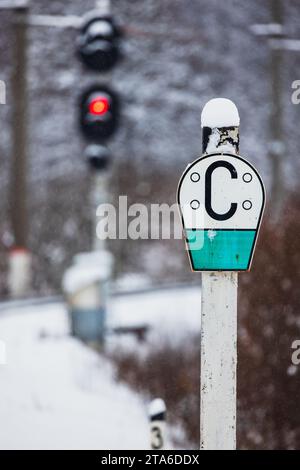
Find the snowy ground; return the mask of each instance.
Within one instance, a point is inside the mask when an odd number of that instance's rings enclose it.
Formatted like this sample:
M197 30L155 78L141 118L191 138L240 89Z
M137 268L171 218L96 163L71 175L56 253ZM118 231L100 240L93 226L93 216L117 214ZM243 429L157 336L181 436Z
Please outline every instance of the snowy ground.
M112 368L110 364L76 340L68 336L68 323L65 307L61 304L48 304L5 309L0 311L0 339L6 347L6 365L0 365L0 449L147 449L149 443L146 404L130 390L114 381ZM181 336L185 331L199 328L200 296L199 289L183 289L162 292L118 297L112 303L110 325L148 324L152 326L153 333L168 334L172 337Z
M153 292L131 295L117 297L113 300L110 311L110 318L109 325L113 326L124 326L147 325L151 328L151 335L155 337L159 340L162 336L170 338L173 341L179 340L183 335L200 330L201 292L199 287L169 289Z

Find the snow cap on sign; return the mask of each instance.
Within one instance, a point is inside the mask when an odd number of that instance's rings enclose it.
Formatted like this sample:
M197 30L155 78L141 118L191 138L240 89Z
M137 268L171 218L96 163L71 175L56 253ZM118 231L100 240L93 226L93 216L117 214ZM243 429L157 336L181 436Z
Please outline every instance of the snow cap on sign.
M224 98L216 98L207 102L203 109L201 116L201 127L219 128L220 127L230 127L239 126L240 120L238 110L235 104L231 100Z
M159 415L166 412L166 406L164 400L163 400L160 398L156 398L150 403L149 408L149 416L154 416Z

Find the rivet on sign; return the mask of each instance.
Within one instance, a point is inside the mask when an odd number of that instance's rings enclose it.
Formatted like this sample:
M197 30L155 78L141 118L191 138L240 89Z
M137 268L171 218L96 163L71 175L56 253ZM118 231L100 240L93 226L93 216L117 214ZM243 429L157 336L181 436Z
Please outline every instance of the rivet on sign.
M243 181L247 183L251 182L252 180L252 175L249 173L245 173L243 176Z
M194 172L190 175L192 176L190 177L192 182L198 182L200 179L200 174L196 172Z
M192 200L190 204L191 208L194 210L198 209L200 206L200 202L197 200Z
M252 202L248 200L246 200L242 203L242 207L246 210L248 210L252 208Z

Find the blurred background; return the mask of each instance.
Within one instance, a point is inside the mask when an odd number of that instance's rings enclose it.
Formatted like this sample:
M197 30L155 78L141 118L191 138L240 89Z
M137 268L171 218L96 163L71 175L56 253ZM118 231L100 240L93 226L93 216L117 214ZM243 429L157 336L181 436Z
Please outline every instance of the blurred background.
M178 180L187 164L201 154L200 113L208 99L221 96L233 100L240 112L240 154L256 166L263 178L267 191L267 208L251 272L239 275L238 447L246 449L300 448L300 371L291 361L292 342L300 337L299 297L300 259L299 126L300 106L292 102L293 82L300 79L300 6L297 0L242 1L190 0L150 0L112 1L112 14L122 33L119 43L122 57L108 74L87 70L78 58L78 27L54 27L49 19L42 24L41 16L82 17L96 6L89 0L55 1L31 0L29 14L41 19L27 22L26 67L18 58L16 11L6 2L0 10L0 78L6 84L6 104L0 105L1 138L0 143L0 338L6 345L7 364L0 367L0 382L3 395L1 405L0 448L145 448L149 443L146 404L159 395L167 405L169 445L173 448L197 448L199 441L199 376L201 275L191 272L182 240L110 240L107 246L114 259L108 306L104 306L107 326L104 339L91 350L71 337L67 312L74 307L62 286L63 279L78 253L88 253L92 247L96 216L91 203L95 174L86 157L86 141L79 126L80 97L89 86L99 82L108 83L118 94L120 102L120 124L107 145L111 155L111 166L106 175L110 200L118 204L118 195L126 195L129 203L175 203ZM30 253L32 277L20 300L11 301L12 293L10 283L12 256L21 249ZM26 77L27 105L19 110L17 101ZM24 195L26 212L16 209L16 193ZM18 169L18 153L26 148L26 163ZM20 126L26 124L27 143L20 138ZM108 420L110 425L105 435L103 422ZM62 433L54 436L56 427L61 427ZM71 333L81 339L74 329L71 322Z

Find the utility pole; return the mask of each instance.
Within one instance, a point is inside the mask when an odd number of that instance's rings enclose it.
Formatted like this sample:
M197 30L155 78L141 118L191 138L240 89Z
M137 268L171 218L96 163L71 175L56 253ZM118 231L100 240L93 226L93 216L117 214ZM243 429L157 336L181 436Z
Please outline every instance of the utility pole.
M283 157L284 149L284 140L282 120L282 95L281 84L282 62L282 49L271 48L270 80L272 97L271 102L270 136L271 140L269 148L269 155L272 172L272 177L271 196L272 206L271 210L275 220L277 220L281 209L284 197ZM283 6L281 0L270 0L271 4L272 23L278 26L279 30L282 29L283 19Z
M27 185L27 123L28 119L27 100L27 84L26 80L27 70L27 32L28 24L27 20L29 8L27 4L25 3L13 7L14 59L14 66L12 80L12 91L13 107L12 126L12 157L10 183L10 205L11 221L14 240L14 245L10 254L9 265L9 289L13 297L23 296L27 294L30 287L31 276L30 269L30 256L27 245L28 241Z
M269 77L270 83L270 101L271 105L270 112L269 139L268 154L271 170L271 211L274 221L277 221L283 203L285 191L284 192L283 155L285 148L284 142L283 121L282 92L281 85L281 75L283 59L283 50L292 50L296 46L295 50L299 50L299 41L295 40L289 41L285 36L283 28L283 4L281 0L269 0L270 11L271 15L271 22L266 24L254 24L250 28L253 34L260 38L265 38L268 42L270 49Z

